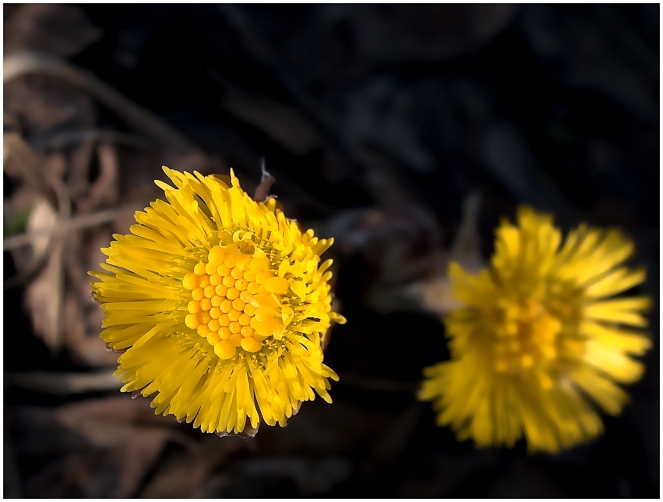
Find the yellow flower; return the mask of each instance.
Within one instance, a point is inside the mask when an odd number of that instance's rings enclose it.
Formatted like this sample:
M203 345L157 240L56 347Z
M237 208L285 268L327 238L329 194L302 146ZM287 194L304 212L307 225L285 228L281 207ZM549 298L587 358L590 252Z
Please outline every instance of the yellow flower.
M233 171L229 177L182 173L163 167L176 188L156 180L169 201L158 200L135 216L137 223L130 228L132 235L115 235L110 247L102 250L109 258L100 266L107 272L89 272L99 280L92 282L94 295L105 312L101 336L111 349L123 350L116 373L125 383L121 391L139 391L144 396L156 395L151 404L157 413L172 414L207 432L226 433L257 429L261 417L269 425L285 425L287 419L297 412L302 402L315 399L314 390L329 403L329 379L338 380L336 373L324 364L321 340L333 321L344 323L345 319L331 310L329 259L320 265L320 256L334 241L315 238L312 230L302 233L296 222L286 218L272 197L264 202L255 202L241 189Z
M438 426L451 425L461 439L472 438L478 447L501 445L512 446L524 433L529 451L555 452L592 439L602 432L603 425L590 400L611 415L619 415L629 396L617 385L636 382L643 374L644 366L630 356L644 354L652 345L645 333L627 327L643 328L648 325L641 313L651 306L648 297L611 297L643 282L645 270L630 270L622 264L633 252L633 244L614 230L593 229L583 225L571 232L563 244L561 232L553 226L551 216L520 208L517 227L504 220L496 233L496 247L490 268L475 275L467 274L456 263L449 266L455 296L464 305L447 316L446 328L450 341L451 360L424 369L425 379L419 393L419 399L434 401Z

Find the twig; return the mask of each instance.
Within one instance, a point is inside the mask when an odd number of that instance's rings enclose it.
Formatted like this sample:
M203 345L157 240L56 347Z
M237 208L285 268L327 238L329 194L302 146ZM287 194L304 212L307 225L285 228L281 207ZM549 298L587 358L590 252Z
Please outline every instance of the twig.
M358 388L369 391L393 393L414 393L420 384L418 381L398 381L375 377L366 377L343 373L339 373L339 382L335 385L344 385Z
M421 403L413 401L411 405L386 428L386 429L374 446L371 461L373 467L380 462L386 462L395 458L404 451L418 423L422 411Z
M343 137L335 133L330 117L324 116L320 108L301 85L278 65L278 60L273 53L271 46L258 32L244 13L241 6L230 4L223 4L219 6L232 27L240 37L247 51L261 64L269 70L302 111L319 131L323 132L337 149L345 153L355 166L362 165L358 151Z
M136 148L147 150L153 149L156 146L148 140L134 134L123 133L118 131L99 129L81 129L67 131L46 136L36 136L29 139L29 143L32 148L40 150L51 150L64 148L70 146L76 146L87 141L118 144L122 144Z
M116 390L120 389L122 383L118 377L113 377L111 369L92 373L71 373L36 371L27 373L20 373L8 374L8 379L11 386L19 387L51 394L66 396L66 395L97 391Z
M112 221L120 214L126 211L136 211L139 205L135 203L118 208L106 210L91 214L74 217L50 228L39 229L28 233L6 238L3 241L3 251L11 250L30 245L33 240L37 237L48 236L62 236L74 231L94 226Z
M194 149L193 145L187 138L156 115L129 100L113 88L93 75L66 62L52 57L48 55L35 52L21 52L5 57L3 65L3 80L5 84L10 81L19 77L30 74L40 74L52 76L63 80L90 93L99 100L102 104L122 117L135 127L147 133L164 144L177 149L186 150Z

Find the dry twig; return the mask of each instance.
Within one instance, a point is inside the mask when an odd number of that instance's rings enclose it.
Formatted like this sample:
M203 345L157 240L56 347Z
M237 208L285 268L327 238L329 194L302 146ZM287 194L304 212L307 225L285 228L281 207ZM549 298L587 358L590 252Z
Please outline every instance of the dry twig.
M34 74L41 74L56 77L88 92L97 99L105 106L126 120L137 129L145 132L162 143L172 148L183 150L195 149L192 143L179 132L154 114L129 100L113 88L93 75L66 62L45 54L33 52L21 52L5 57L3 65L3 79L4 83L25 75Z
M10 374L8 379L10 385L27 389L63 396L74 394L96 391L119 390L122 384L119 378L112 376L112 371L106 370L93 373L72 373L37 371L26 373L18 373Z
M144 205L143 203L133 203L118 208L101 211L95 213L74 217L57 225L46 228L40 228L28 233L9 237L3 240L3 249L6 251L20 248L31 244L35 238L47 236L63 236L71 232L91 227L112 221L119 215L128 211L135 211Z

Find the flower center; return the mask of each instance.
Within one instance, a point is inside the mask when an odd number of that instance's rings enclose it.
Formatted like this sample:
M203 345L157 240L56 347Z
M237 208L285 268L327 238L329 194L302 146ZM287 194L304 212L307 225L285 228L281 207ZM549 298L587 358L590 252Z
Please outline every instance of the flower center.
M560 319L551 313L540 303L534 300L530 300L524 304L509 302L501 306L501 321L496 329L495 342L495 371L502 373L518 373L529 369L534 366L539 368L548 366L545 361L552 362L558 358L558 348L559 336L562 326Z
M212 345L217 356L222 359L233 358L239 348L251 353L260 351L266 339L272 336L276 338L282 337L285 327L294 316L291 308L282 303L282 297L289 289L290 284L285 278L277 276L271 269L268 256L248 242L223 246L214 246L209 252L206 264L202 261L195 265L194 270L183 277L183 286L191 292L191 299L188 303L188 314L185 319L186 326L195 330Z

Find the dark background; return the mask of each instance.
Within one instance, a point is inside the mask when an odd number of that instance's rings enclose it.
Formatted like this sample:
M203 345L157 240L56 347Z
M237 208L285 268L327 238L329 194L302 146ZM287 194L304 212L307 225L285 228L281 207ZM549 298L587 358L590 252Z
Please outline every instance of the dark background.
M120 209L100 224L86 223L38 252L38 243L4 252L4 495L10 497L660 497L659 353L659 5L4 5L4 131L21 139L39 162L28 163L5 139L4 237L42 226L54 213L77 222L108 209ZM338 307L349 323L335 327L324 361L342 376L330 391L335 403L307 402L285 429L262 427L254 440L208 436L169 417L154 417L146 399L131 400L110 377L115 357L99 340L100 311L90 300L85 271L97 268L113 232L127 233L133 210L159 195L151 180L164 177L160 165L206 173L235 171L249 193L259 181L261 157L278 182L272 189L291 216L325 237L334 236L335 284ZM440 317L407 292L412 285L444 279L445 259L459 237L467 200L481 201L473 224L477 235L459 261L490 257L494 227L523 203L553 213L564 230L581 223L621 227L637 244L633 263L647 266L649 280L637 290L654 298L650 330L654 341L643 380L627 389L633 398L620 418L605 418L606 432L599 440L557 455L527 455L525 448L476 450L470 442L457 443L451 430L436 427L430 405L413 399L423 367L448 357ZM8 79L7 66L11 62L32 62L29 70ZM63 205L57 187L63 187L69 202ZM25 51L48 55L35 61ZM109 97L106 85L124 95ZM36 212L39 201L52 209Z

